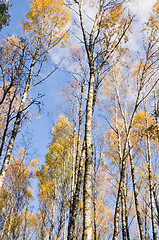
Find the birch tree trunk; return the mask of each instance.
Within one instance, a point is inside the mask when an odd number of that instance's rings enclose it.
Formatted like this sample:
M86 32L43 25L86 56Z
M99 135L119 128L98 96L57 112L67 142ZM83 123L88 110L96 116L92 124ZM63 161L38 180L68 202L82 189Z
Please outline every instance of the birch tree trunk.
M68 235L67 239L70 240L74 240L75 238L75 223L76 217L78 213L78 205L79 201L80 191L82 180L83 167L84 151L84 144L83 146L81 154L81 157L80 154L80 140L81 134L82 116L82 111L83 93L83 84L81 87L81 93L79 107L79 120L78 124L79 126L78 131L77 146L76 159L76 163L74 164L79 166L77 167L76 165L75 167L75 188L73 194L73 198L70 205L69 221L68 230ZM77 168L78 170L78 173L77 170ZM76 175L76 171L77 173Z
M129 155L131 170L131 174L133 186L133 190L135 202L136 213L137 217L138 227L139 225L140 239L143 240L144 240L144 235L142 221L141 216L139 203L138 198L138 194L136 182L135 176L135 172L134 161L132 155L132 148L130 144L130 139L129 141Z
M113 240L117 240L119 232L119 224L120 212L121 208L120 207L121 195L121 191L120 187L121 188L119 184L119 186L117 198L115 210L114 219L114 229L113 236Z
M120 185L121 183L120 181L118 191L116 204L114 218L114 225L113 240L116 240L118 236L119 232L119 222L120 214L121 206L120 208L121 196L121 189ZM117 143L118 152L120 168L121 168L122 160L121 144L119 131L118 124L118 117L117 108L118 110L117 98L115 98L115 125L117 137L118 142ZM120 180L121 178L121 171L120 173Z
M122 191L121 198L122 212L121 210L122 216L122 236L123 240L126 240L127 238L126 223L126 216L125 212L126 213L125 198L126 197L125 192L125 181L123 181Z
M93 109L94 87L95 78L95 74L93 58L93 53L91 52L93 41L93 35L95 30L96 22L98 21L95 22L89 38L89 46L87 42L86 34L83 23L83 19L82 10L83 0L79 1L79 9L80 23L84 41L84 43L87 55L90 73L89 84L88 89L87 100L86 111L85 132L85 168L84 177L83 198L83 234L82 239L85 240L91 240L92 236L92 190L91 192L92 179L93 163L92 158L93 154L92 141L92 127Z
M158 198L157 189L157 186L154 186L155 189L156 187L156 191L154 188L153 193L155 202L157 213L157 222L159 226L159 202L157 198Z
M10 99L9 108L7 114L5 129L4 129L2 138L0 148L0 158L2 155L3 150L5 143L5 141L7 134L9 126L11 114L13 103L17 94L17 91L19 87L20 83L20 78L14 91L14 93L12 99Z
M146 203L145 210L145 240L148 240L148 236L147 223L147 213L148 207L147 209L147 205Z
M14 128L13 128L11 137L8 145L7 150L3 163L0 173L0 188L1 190L4 181L5 175L9 165L10 159L16 136L17 136L18 131L21 120L21 116L22 116L23 109L26 99L29 87L29 85L30 79L26 84L26 86L23 95L18 112L16 118L14 125Z
M86 114L85 134L85 146L86 144L85 151L86 155L85 164L84 183L83 200L83 205L84 203L83 210L83 235L82 239L85 240L91 240L92 236L92 193L91 189L93 165L92 158L93 154L92 141L92 124L93 108L92 110L93 104L93 100L94 84L95 78L94 74L94 70L95 69L91 68L89 85L87 101Z
M52 200L51 207L52 207L51 212L51 224L49 232L49 240L50 240L54 239L52 237L54 227L54 223L55 209L55 204ZM56 190L55 191L55 197L56 195ZM56 189L56 185L55 188Z
M106 1L97 1L96 5L97 11L94 15L92 19L89 17L89 21L91 19L91 29L89 30L85 27L84 22L84 17L87 15L83 9L84 1L80 0L79 1L73 0L74 4L76 4L78 10L74 9L76 13L78 12L80 27L82 33L83 39L81 42L84 46L86 54L87 62L89 67L89 71L87 97L86 109L85 132L85 169L84 176L83 199L83 233L82 240L92 240L92 219L93 215L92 206L93 208L92 199L92 193L91 189L92 181L93 163L92 130L92 124L93 114L97 93L98 88L102 81L101 75L98 79L98 72L100 76L100 74L105 65L108 65L108 59L114 52L120 43L129 27L132 21L128 21L124 24L123 28L118 36L114 37L117 40L110 43L110 49L111 50L107 51L108 47L102 49L103 41L103 33L107 28L103 19L104 14L109 8L109 7L113 9L114 6L120 5L123 1L118 1L115 3L112 1L104 2ZM105 27L103 30L103 25ZM113 33L116 34L116 32ZM103 72L104 75L104 69Z
M151 147L150 142L149 131L146 131L146 144L147 144L146 148L147 154L146 153L148 166L149 182L149 189L150 197L151 213L152 230L153 234L153 240L157 240L156 226L155 223L155 210L153 194L153 183L152 174L151 157L152 159L151 154ZM148 129L148 122L147 111L146 106L144 101L145 118L146 129Z
M154 100L155 115L155 119L157 131L157 136L159 142L159 99L157 103L156 89L154 92L154 98L155 102Z
M24 90L21 100L20 104L16 117L14 124L14 125L10 139L4 159L0 172L0 188L1 190L4 181L5 175L9 165L10 161L10 159L12 152L14 144L19 128L23 111L24 106L28 93L32 76L34 67L36 61L36 57L38 53L38 47L36 51L36 52L32 60L29 71Z

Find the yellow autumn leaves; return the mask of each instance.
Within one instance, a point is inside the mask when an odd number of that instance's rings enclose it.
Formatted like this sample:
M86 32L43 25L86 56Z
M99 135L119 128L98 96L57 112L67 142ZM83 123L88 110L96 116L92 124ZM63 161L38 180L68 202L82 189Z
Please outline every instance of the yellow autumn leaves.
M71 167L72 159L72 146L73 142L72 125L64 115L60 115L57 121L56 122L52 132L53 134L53 139L52 143L51 143L45 158L46 158L45 163L41 168L41 170L37 172L37 175L39 180L40 196L41 198L50 197L54 197L56 189L56 188L62 191L63 187L67 187L71 179L71 175L72 165Z
M33 36L37 39L43 39L44 43L46 44L48 43L53 44L64 36L64 40L68 37L65 33L65 28L69 20L70 16L68 11L64 5L64 1L62 0L32 0L29 6L30 6L30 11L26 14L27 19L28 20L24 23L23 28L26 32L26 33L30 34L30 37Z

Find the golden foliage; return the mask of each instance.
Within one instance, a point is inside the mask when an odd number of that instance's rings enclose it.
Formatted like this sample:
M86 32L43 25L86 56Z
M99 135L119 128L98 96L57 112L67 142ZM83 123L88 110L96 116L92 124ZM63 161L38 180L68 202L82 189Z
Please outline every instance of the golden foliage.
M18 152L18 156L14 159L12 156L11 162L8 169L3 186L0 192L0 213L2 222L4 222L3 231L4 229L4 234L3 239L8 239L4 237L7 235L10 238L14 232L14 236L18 236L22 230L25 223L24 224L25 221L29 222L31 228L32 217L30 212L30 214L26 216L27 210L26 211L26 206L28 206L30 200L34 198L33 192L29 185L30 184L30 180L32 176L32 172L25 162L25 151L26 150L22 149ZM6 231L9 234L5 234Z
M69 182L71 178L72 170L71 163L72 165L72 146L73 142L72 125L64 115L60 115L57 121L56 122L52 132L53 132L53 140L49 147L48 152L46 155L45 165L42 166L41 170L37 172L37 174L39 181L39 197L42 199L48 198L49 199L54 198L56 194L56 189L61 190L62 190L65 185L66 189L69 185Z
M159 1L157 1L155 5L153 7L152 11L148 20L144 27L143 31L147 38L148 45L149 44L153 42L156 41L157 44L158 42L159 26Z
M145 135L148 130L146 127L146 114L143 110L139 110L135 117L133 124L133 136L139 140L139 136L141 138L145 136ZM148 128L153 125L155 124L154 121L150 115L147 115L148 127Z
M27 33L34 38L43 40L45 43L54 44L57 42L65 35L65 39L64 42L66 40L68 36L65 32L65 28L69 20L70 16L68 11L64 5L64 1L62 0L32 0L30 4L30 11L27 13L26 18L27 16L27 21L23 24L23 28L25 31Z
M124 10L120 5L115 5L117 6L112 7L110 11L106 11L104 17L103 15L103 19L101 27L103 31L104 39L102 43L107 50L109 51L113 49L116 46L117 50L118 48L119 47L115 44L119 45L118 44L118 42L123 33L125 26L127 26L128 22L130 22L130 19L125 17ZM128 40L128 34L125 34L124 37L124 42L126 43ZM131 32L131 27L129 27L129 32Z

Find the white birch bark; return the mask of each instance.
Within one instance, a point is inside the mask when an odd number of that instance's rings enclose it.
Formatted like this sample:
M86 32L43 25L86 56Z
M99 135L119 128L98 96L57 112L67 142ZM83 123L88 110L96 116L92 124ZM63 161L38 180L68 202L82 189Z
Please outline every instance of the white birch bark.
M68 235L67 239L70 240L74 240L75 238L75 223L76 217L78 213L79 198L80 194L82 180L83 166L84 153L83 148L81 152L80 151L80 140L81 136L82 118L82 111L83 93L84 90L83 87L84 82L83 81L81 88L81 93L79 105L78 122L78 126L79 126L78 130L77 145L76 159L75 166L75 187L70 206L69 220L68 229ZM81 157L80 155L81 153Z
M21 120L21 118L23 111L24 105L26 101L28 93L30 86L32 76L34 67L36 62L36 58L39 50L39 42L37 45L37 48L33 57L30 67L27 79L26 80L24 91L20 102L19 108L17 112L16 118L14 124L11 136L8 144L7 149L2 166L0 172L0 188L1 190L4 181L5 175L9 165L10 161L10 159L12 152L14 144L19 128Z
M152 170L152 166L151 162L152 158L151 153L151 146L150 142L149 131L146 131L146 146L147 144L146 148L147 154L146 153L148 166L149 182L149 190L150 198L151 214L152 229L153 235L153 240L157 240L157 236L155 220L155 209L153 193L153 185ZM147 111L146 106L144 101L145 118L145 124L147 130L148 128L148 122Z

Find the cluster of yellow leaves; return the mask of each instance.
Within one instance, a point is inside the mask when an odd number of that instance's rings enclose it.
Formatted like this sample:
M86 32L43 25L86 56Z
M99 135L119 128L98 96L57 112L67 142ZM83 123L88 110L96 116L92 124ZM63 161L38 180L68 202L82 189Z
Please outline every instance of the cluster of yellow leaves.
M156 4L154 5L150 16L147 23L146 23L144 28L143 31L144 33L147 37L148 44L149 43L153 41L157 41L158 42L159 26L159 1L157 0Z
M11 237L13 231L15 233L18 235L23 227L25 218L25 217L28 219L26 220L30 222L30 228L32 223L32 217L28 210L29 216L29 220L25 214L26 213L26 209L25 207L34 196L33 192L29 185L30 184L30 180L32 176L32 172L25 162L25 150L21 149L18 153L17 157L14 159L12 156L11 161L11 162L8 169L3 186L0 192L0 214L2 217L2 221L4 221L4 231L10 232L9 233Z
M106 48L107 46L108 51L114 48L118 42L123 33L123 30L130 20L130 19L125 17L124 14L124 9L119 5L115 6L109 11L106 11L104 16L103 17L102 27L103 31L104 37L103 43ZM125 34L124 38L125 44L128 40L128 34ZM129 27L129 32L131 31L131 27Z
M4 88L5 89L9 85L12 78L13 78L17 79L17 74L16 69L18 64L19 59L22 49L22 42L20 38L14 35L10 36L12 37L7 37L4 42L1 43L0 46L2 52L1 61L1 78L4 78L5 82L4 80L3 85L0 85L0 100L1 98L3 93L2 89ZM10 94L9 98L11 99L11 96L14 91L14 88L12 87L9 92ZM20 72L20 67L19 70ZM15 82L17 82L16 80ZM16 85L15 83L14 85Z
M71 125L67 118L65 116L61 115L60 115L56 123L55 122L55 127L53 130L53 141L51 145L50 146L48 154L47 153L46 158L47 164L52 164L53 158L56 162L57 167L62 165L61 164L65 161L69 161L71 157L71 151L73 138L72 137L71 129Z
M141 139L147 134L145 133L149 130L146 127L146 114L143 110L139 110L135 117L133 124L133 130L132 134L133 138L138 139L138 142L141 137ZM155 125L153 118L151 116L147 114L148 128L153 125ZM136 139L135 141L137 142Z
M106 157L107 157L112 160L112 164L114 162L118 165L120 165L119 159L119 155L118 140L119 142L117 134L113 129L108 129L103 137L103 140L107 147L106 154L105 153ZM123 148L123 147L126 135L124 129L124 123L121 119L117 118L118 132L120 135L120 144L122 150ZM114 122L111 123L114 125ZM115 125L114 128L115 130Z
M117 143L118 143L117 136L113 130L111 129L107 131L103 138L103 140L107 147L106 153L106 157L110 158L111 159L119 164L118 148Z
M143 110L139 110L135 117L134 122L134 126L138 126L137 125L145 129L145 127L143 123L144 123L145 120L146 122L146 114ZM149 126L154 123L152 117L148 115L147 114L148 126Z
M40 39L44 38L46 43L47 38L53 43L55 42L63 36L65 32L64 29L66 26L69 20L70 16L68 11L64 5L64 1L62 0L32 0L30 4L30 10L27 14L27 21L23 24L23 29L32 36ZM66 34L65 38L69 37Z
M9 186L11 186L15 188L16 189L21 188L21 190L24 190L27 195L27 193L30 195L34 195L32 194L31 194L31 190L28 191L29 182L32 175L32 171L31 170L25 163L25 151L26 150L22 149L18 152L18 154L17 158L13 159L9 167L9 169L7 173L7 178L5 182Z
M144 111L143 110L139 110L135 117L134 122L133 120L133 125L131 133L131 141L133 145L134 150L136 150L136 154L138 155L142 155L144 150L143 148L139 147L142 140L146 141L146 136L148 131L150 136L150 137L155 135L157 130L156 128L153 128L153 132L152 130L151 132L152 126L155 126L155 123L152 117L148 114L147 113L148 127L147 129L146 124L146 115ZM103 141L107 148L105 155L107 157L113 161L110 163L120 165L119 159L119 154L118 141L120 141L120 145L121 149L123 149L126 135L125 132L124 127L124 123L121 119L117 118L118 132L120 136L120 140L118 140L118 137L114 130L112 129L107 130L104 136L103 137ZM153 143L158 147L157 142L157 138L152 139ZM112 127L113 125L115 130L114 122L112 122Z
M3 70L1 73L2 74L11 72L11 70L14 71L15 66L19 59L20 55L22 51L22 44L23 44L20 38L15 35L10 36L12 37L7 37L5 40L5 41L0 44L2 54L1 59L1 66ZM10 77L6 76L6 80L7 79ZM12 70L11 68L12 66Z
M132 75L133 79L140 79L141 76L143 72L145 67L145 63L144 62L141 62L137 63L134 67L133 72L132 70Z
M30 169L32 170L33 174L36 174L39 168L40 161L39 158L35 158L31 160L30 163Z
M22 48L22 42L20 38L16 35L12 35L12 36L6 38L4 42L1 42L0 46L2 51L3 57L8 58L8 59L12 57L13 59L13 56L17 58L18 58ZM1 60L3 63L3 58Z
M39 181L39 197L44 200L45 198L50 199L54 199L56 193L56 189L61 190L65 184L67 187L71 178L72 170L71 166L72 160L72 148L73 140L72 127L70 123L67 118L63 115L60 115L58 119L55 124L55 126L53 130L53 140L46 155L45 165L42 166L41 170L37 172L37 174Z
M118 184L117 183L114 187L114 182L115 180L113 176L113 170L111 175L109 175L107 169L108 171L107 166L105 162L104 161L102 165L100 168L96 177L95 181L96 197L97 195L96 202L96 216L97 232L97 236L100 240L103 236L109 236L108 238L110 237L112 228L113 228L113 218L114 211L112 208L112 204L110 200L111 199L112 199L116 196Z
M158 0L154 6L153 5L152 13L147 24L147 26L152 28L156 28L156 30L159 29L159 2Z

